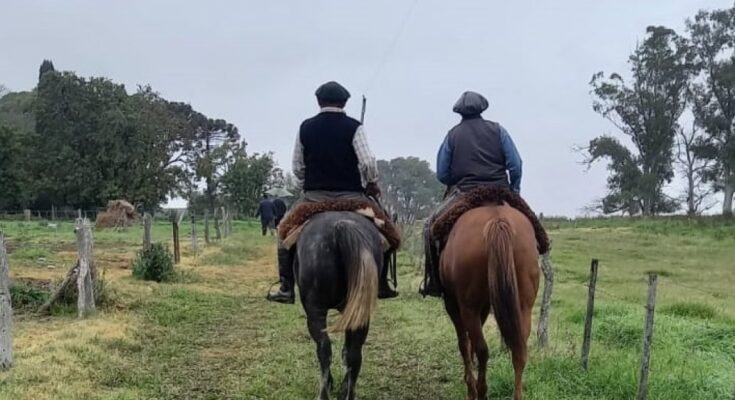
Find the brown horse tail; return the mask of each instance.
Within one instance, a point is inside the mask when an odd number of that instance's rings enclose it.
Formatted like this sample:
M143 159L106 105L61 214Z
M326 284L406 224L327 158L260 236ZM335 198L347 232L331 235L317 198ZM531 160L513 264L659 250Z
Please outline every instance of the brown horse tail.
M520 305L512 242L512 229L508 220L501 218L494 218L487 222L484 228L484 235L488 249L488 272L491 306L504 343L510 350L515 351L522 346Z
M337 246L341 255L343 264L347 269L347 294L344 308L339 318L329 329L331 333L355 330L367 326L377 305L378 283L378 267L371 248L369 240L356 223L349 221L341 221L336 224L335 231Z

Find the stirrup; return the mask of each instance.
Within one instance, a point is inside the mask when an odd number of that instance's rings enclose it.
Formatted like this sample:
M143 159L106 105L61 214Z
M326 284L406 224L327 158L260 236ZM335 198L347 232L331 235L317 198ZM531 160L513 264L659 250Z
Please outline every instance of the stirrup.
M273 293L273 286L280 285L280 281L271 285L270 289L266 296L266 300L279 303L286 304L295 304L295 293L293 290L289 293L290 292L284 292L279 288L277 292Z

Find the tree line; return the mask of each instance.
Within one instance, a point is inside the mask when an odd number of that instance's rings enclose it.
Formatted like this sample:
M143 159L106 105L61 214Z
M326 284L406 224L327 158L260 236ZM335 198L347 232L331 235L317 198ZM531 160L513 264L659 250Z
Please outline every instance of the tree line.
M62 207L88 209L102 206L111 199L125 199L137 206L140 211L153 211L174 195L186 199L191 210L199 214L226 206L241 214L252 214L262 195L268 188L281 187L297 196L301 191L300 182L291 174L285 174L275 163L271 153L250 154L238 128L229 121L207 117L186 103L167 100L149 86L140 86L130 95L124 86L105 78L85 78L68 71L57 71L51 61L45 60L39 69L38 84L32 91L10 93L0 85L0 189L0 210L47 209ZM415 157L378 161L385 206L405 223L411 223L428 215L441 196L442 189L428 163Z
M591 78L593 109L609 121L631 141L631 148L610 134L593 138L586 149L588 166L600 160L608 160L607 193L596 206L605 214L621 212L630 215L651 215L675 212L683 205L689 215L699 214L711 206L711 194L722 194L722 214L732 216L735 187L735 8L718 10L702 10L686 22L686 32L682 34L663 26L650 26L645 37L629 58L630 73L626 79L619 72L606 75L600 71ZM680 197L669 197L663 190L674 178L677 169L685 179L686 189Z
M149 86L139 86L134 93L128 94L125 87L106 78L85 78L68 71L57 71L50 60L45 60L40 67L37 87L28 92L9 93L0 86L0 188L0 209L10 210L28 208L49 209L53 206L89 209L101 206L111 199L126 199L144 211L153 211L171 197L178 196L213 213L218 206L226 205L240 213L248 213L255 207L262 192L282 176L271 154L249 154L237 126L222 119L210 118L186 103L167 100Z

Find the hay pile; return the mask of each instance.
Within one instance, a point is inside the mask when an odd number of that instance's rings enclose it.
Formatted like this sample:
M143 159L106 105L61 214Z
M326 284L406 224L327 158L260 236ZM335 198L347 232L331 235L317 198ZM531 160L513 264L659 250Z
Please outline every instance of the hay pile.
M112 200L107 202L107 207L105 211L98 213L95 225L98 228L127 228L136 220L138 216L134 206L125 200Z

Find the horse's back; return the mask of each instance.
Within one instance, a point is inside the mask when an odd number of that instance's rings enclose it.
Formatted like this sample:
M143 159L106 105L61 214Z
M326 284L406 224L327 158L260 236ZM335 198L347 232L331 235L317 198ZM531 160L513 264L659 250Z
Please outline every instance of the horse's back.
M513 253L516 264L516 269L537 266L538 252L536 248L536 240L533 227L529 220L519 211L507 205L500 206L486 206L473 209L462 215L457 221L452 229L442 255L440 272L443 285L450 293L455 293L459 296L471 296L475 293L485 293L489 290L488 283L488 258L490 249L487 244L485 234L486 224L495 219L502 219L508 222L511 228Z

